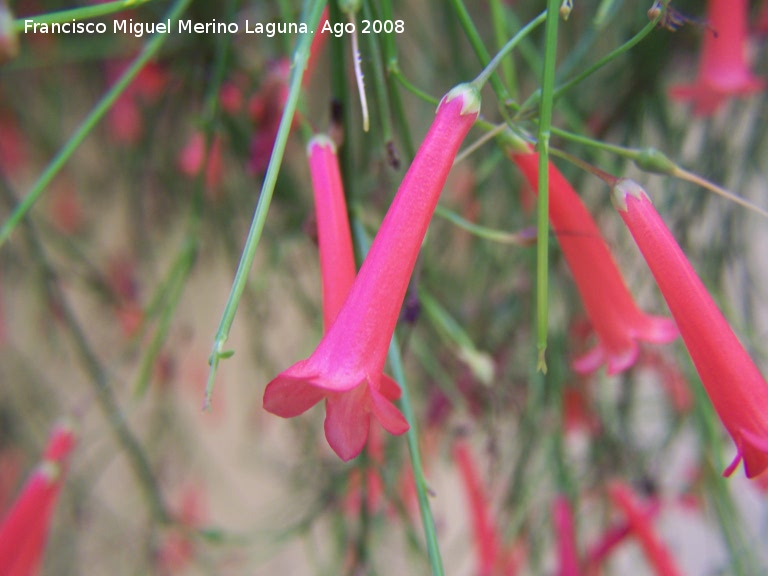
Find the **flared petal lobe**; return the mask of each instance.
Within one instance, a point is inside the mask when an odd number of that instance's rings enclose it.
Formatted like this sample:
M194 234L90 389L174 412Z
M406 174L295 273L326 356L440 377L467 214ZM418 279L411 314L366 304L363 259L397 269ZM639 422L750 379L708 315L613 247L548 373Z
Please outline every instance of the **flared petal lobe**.
M298 415L321 398L326 397L326 414L325 431L329 444L342 459L348 460L360 453L366 441L372 413L390 433L399 434L408 430L408 424L391 401L400 395L396 383L382 374L388 350L418 253L459 146L479 114L479 94L475 88L463 85L453 90L441 101L436 117L398 191L363 264L343 304L312 355L288 369L267 385L264 396L264 408L278 415ZM298 391L299 399L291 399L291 388Z
M666 343L675 339L679 333L672 319L650 316L644 313L637 307L595 222L574 189L554 165L549 166L549 217L587 313L598 339L596 347L573 363L574 370L583 374L590 373L606 363L608 374L617 374L631 367L638 357L638 342ZM533 189L538 192L538 155L528 146L528 152L511 152L511 157Z
M682 337L709 397L720 418L736 444L738 451L737 457L725 473L729 475L743 458L747 477L754 478L768 467L768 385L750 357L735 335L642 188L631 180L622 179L614 188L614 203L641 251L678 325Z

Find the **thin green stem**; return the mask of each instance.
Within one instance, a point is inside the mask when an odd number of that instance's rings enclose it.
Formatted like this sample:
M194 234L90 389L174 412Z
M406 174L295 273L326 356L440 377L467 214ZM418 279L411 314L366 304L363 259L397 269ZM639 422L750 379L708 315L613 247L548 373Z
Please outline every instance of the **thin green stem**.
M0 229L0 246L4 244L20 221L24 218L49 184L97 124L134 79L149 60L155 56L169 35L164 33L157 33L147 42L140 53L117 81L97 103L69 140L51 161L27 194ZM176 21L192 0L177 0L166 14L165 19Z
M353 188L351 180L354 170L352 148L351 120L352 116L348 87L346 49L344 36L332 36L330 40L330 56L332 105L336 108L333 112L332 122L339 122L342 135L341 144L337 151L345 196L349 207ZM332 25L345 22L343 13L340 9L338 2L330 2L328 13L329 20ZM340 118L334 115L340 111Z
M503 60L528 34L546 20L548 11L544 11L518 31L502 48L487 65L477 78L472 83L479 89L480 89Z
M409 125L400 93L395 82L388 81L389 94L392 107L393 120L406 156L406 165L409 165L415 155L415 151ZM405 87L413 86L403 77L399 67L394 32L384 34L383 48L387 74L388 79L392 78ZM394 18L392 9L391 0L381 0L382 19L392 21ZM439 100L413 87L416 91L415 94L436 105Z
M656 28L656 19L650 22L633 37L628 41L615 49L572 79L559 86L555 92L555 98L559 98L562 94L581 82L595 72L613 60L627 52L641 41Z
M505 43L508 36L507 26L506 11L504 6L501 0L490 0L491 17L493 24L495 38L498 51L502 48ZM505 58L500 65L501 74L507 86L510 93L513 98L517 98L517 79L513 58Z
M409 429L407 433L407 441L411 463L413 470L422 521L424 529L430 564L433 576L443 576L444 572L434 520L428 497L429 487L425 477L418 440L419 439L415 414L411 401L398 344L397 336L393 335L389 350L388 358L393 376L400 386L402 393L400 400L400 405L404 415L409 424Z
M425 477L418 440L419 438L415 414L411 401L403 366L397 335L393 334L388 353L388 361L394 378L399 384L401 391L400 405L403 413L409 424L409 428L406 434L410 459L413 471L430 564L433 576L443 576L444 572L434 520L428 498L429 487ZM353 234L356 245L361 254L366 255L370 242L362 225L357 218L353 218L352 223Z
M90 345L83 329L65 294L61 289L58 274L51 263L35 228L31 222L25 220L22 224L22 230L25 234L34 256L34 261L40 265L49 299L56 303L65 327L69 331L73 344L73 348L94 388L97 401L118 443L125 453L126 457L136 476L153 518L163 524L169 523L171 519L148 459L140 442L129 426L109 381L107 373L99 362L96 354ZM15 203L14 196L4 179L0 179L0 188L6 195L11 205Z
M373 84L376 95L377 107L380 117L380 121L384 142L389 143L393 141L391 121L391 113L384 69L382 62L382 55L379 43L379 36L374 34L368 34L368 45L370 52L370 58L373 68ZM370 4L367 0L363 5L363 12L366 19L373 20L374 18Z
M179 254L171 268L166 281L159 291L158 304L163 306L156 331L146 350L140 366L134 389L134 396L141 399L148 388L153 368L169 332L177 308L183 294L184 288L195 261L200 240L199 227L203 212L203 197L208 163L212 161L211 147L219 106L219 92L225 76L227 55L230 44L229 36L221 34L217 39L216 54L212 79L207 88L203 113L203 125L205 136L206 161L196 178L187 228L186 239ZM227 15L229 19L234 18L237 0L228 0Z
M69 22L73 20L83 20L90 19L119 12L128 9L133 9L153 1L154 0L118 0L102 4L42 14L34 16L16 19L14 25L17 32L25 32L26 21L39 24L47 24Z
M507 232L475 224L463 218L454 212L439 205L435 209L435 214L473 235L486 240L503 244L522 246L530 246L535 242L536 236L536 232L535 228L529 228L519 232Z
M439 99L423 91L411 83L402 73L399 68L394 68L390 65L390 75L394 77L404 88L422 100L435 106L439 104Z
M154 366L165 342L185 286L185 282L191 272L197 251L198 244L196 235L192 234L187 238L180 254L171 269L168 279L164 284L162 289L163 299L163 308L158 323L158 327L143 356L134 388L134 398L142 398L147 391Z
M478 59L483 67L487 67L491 60L491 56L488 52L478 31L462 0L450 0L451 3L462 27ZM499 102L505 104L513 100L498 75L494 73L490 78L491 85L498 98ZM504 106L501 106L501 110L504 111Z
M553 98L557 99L565 92L581 82L601 68L626 52L636 45L652 32L656 26L658 18L650 22L634 36L626 42L571 79L563 83L554 91ZM535 91L523 105L518 113L518 117L525 118L535 108L541 98L541 91Z
M272 198L298 101L311 43L325 4L325 0L314 0L308 10L306 20L308 32L301 37L295 50L288 94L276 137L274 146L251 225L232 286L215 339L209 360L210 370L205 393L204 410L210 407L216 373L220 360L230 357L232 353L224 350L238 306L247 282L248 277L264 227Z
M552 133L574 142L600 150L607 151L633 161L640 169L651 173L668 175L700 186L724 198L768 219L768 211L712 182L679 166L662 152L654 148L635 149L611 144L552 127ZM564 154L562 156L572 161L572 157Z
M547 345L548 325L548 271L549 229L549 148L550 132L554 95L554 86L557 50L557 35L559 19L558 8L558 0L548 0L548 7L546 15L544 67L542 78L542 96L539 116L538 147L539 159L537 221L537 345L538 353L537 369L545 374L547 369L545 353Z

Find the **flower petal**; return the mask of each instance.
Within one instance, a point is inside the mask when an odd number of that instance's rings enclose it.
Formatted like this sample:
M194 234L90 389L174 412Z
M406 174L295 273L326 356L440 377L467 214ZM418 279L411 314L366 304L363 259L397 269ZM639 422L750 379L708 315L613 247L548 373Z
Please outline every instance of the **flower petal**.
M401 413L384 395L372 388L370 389L371 403L371 408L375 416L386 430L394 435L401 435L409 429L409 424Z
M382 375L379 391L385 398L391 401L398 400L401 396L401 390L399 384L393 379L383 374Z
M324 427L327 441L336 454L344 461L348 461L357 456L361 452L367 441L370 424L370 414L366 398L369 388L368 382L363 382L356 389L343 393L332 393L327 396L326 403L326 416Z
M306 361L301 361L286 370L270 382L265 389L263 400L263 408L271 413L284 418L290 418L301 414L316 404L326 395L326 391L312 383L318 376L304 372Z

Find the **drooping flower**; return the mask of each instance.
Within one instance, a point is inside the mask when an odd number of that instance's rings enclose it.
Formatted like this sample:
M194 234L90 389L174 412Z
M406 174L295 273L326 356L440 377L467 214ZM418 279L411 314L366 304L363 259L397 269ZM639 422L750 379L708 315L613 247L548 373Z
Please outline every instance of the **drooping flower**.
M554 526L556 534L558 554L558 576L578 576L581 574L574 530L573 517L570 503L566 497L562 495L555 496L552 506L552 513Z
M216 194L223 177L222 154L222 136L218 133L214 135L207 150L205 136L202 131L196 131L181 151L178 158L178 168L185 175L191 178L195 177L205 168L204 180L207 192L212 196Z
M477 576L489 576L493 574L499 558L500 544L495 524L489 509L490 503L469 446L465 440L457 440L453 447L453 457L461 476L469 507L472 526L477 554Z
M166 88L169 82L169 77L167 73L160 65L150 62L142 68L131 83L115 101L107 114L107 122L110 134L117 142L128 145L132 145L138 142L144 133L144 115L143 106L158 99ZM129 60L118 62L110 62L106 69L106 74L109 85L115 83L129 66Z
M170 526L168 530L162 533L159 545L154 555L154 563L159 574L175 574L183 572L190 564L194 557L197 544L191 532L203 525L208 520L208 501L205 489L202 485L190 484L179 489L173 508L174 525Z
M55 427L50 437L41 462L33 472L13 505L0 523L0 574L19 576L32 576L38 573L42 560L49 527L57 499L62 486L68 460L75 443L75 438L72 426L68 424L62 424Z
M251 97L248 107L248 111L254 126L254 131L250 145L250 151L249 170L258 175L262 175L267 169L278 131L282 112L287 101L291 66L289 59L281 59L271 64L266 72L264 81L258 92Z
M666 357L662 354L655 351L644 351L640 364L655 371L667 393L672 406L678 414L683 414L689 412L693 406L693 397L686 379L683 373L673 360Z
M657 576L678 576L682 574L678 568L668 548L655 531L647 515L635 497L631 488L621 482L612 482L608 488L608 495L614 505L622 511L630 527L631 532L639 541L649 562L653 567Z
M322 283L323 321L326 333L334 322L346 299L355 280L356 272L352 242L344 193L335 146L328 136L318 135L311 140L307 148L315 203ZM338 418L344 415L338 410L340 397L326 395L326 435L331 446L343 459L347 459L339 450L346 454L335 439L334 434L329 435L328 429L338 430ZM399 386L387 376L380 374L370 376L376 383L372 386L379 390L384 400L390 402L398 399L400 395ZM364 412L366 431L361 438L362 442L356 454L361 450L367 439L370 417ZM294 392L300 394L308 392L313 395L317 390L306 390L299 385ZM400 413L392 406L400 419ZM267 396L265 391L265 408Z
M600 536L597 541L588 548L585 555L585 573L591 575L600 573L599 568L605 561L610 554L632 533L632 526L628 520L625 519L620 522L612 525L604 532ZM658 499L646 504L640 512L645 518L644 522L651 523L653 519L657 514L659 509L659 504Z
M355 265L353 245L349 226L347 209L335 146L331 139L324 135L317 135L310 142L307 148L315 202L322 283L323 320L325 330L328 330L338 314L354 282L357 273Z
M765 82L752 75L747 59L747 0L709 0L707 14L710 29L705 33L698 77L692 84L673 86L670 90L670 96L674 99L693 102L695 115L708 116L714 114L721 104L731 96L742 96L761 91L765 86Z
M419 250L454 158L461 143L479 114L479 94L474 87L462 85L449 92L440 103L436 117L398 191L342 308L311 356L287 369L268 384L264 396L264 409L279 416L293 418L326 397L325 433L330 445L342 459L348 460L359 454L367 438L371 413L393 434L403 433L408 427L407 422L388 398L394 395L387 390L397 386L392 380L381 376L389 346Z
M582 374L592 372L605 363L609 375L620 373L633 365L638 357L638 341L665 343L677 337L678 332L672 320L645 314L638 308L625 284L620 272L596 224L576 192L555 166L549 165L549 217L587 313L598 338L596 347L573 362L573 369ZM538 191L538 156L528 144L524 147L510 149L510 156L534 190Z
M768 467L768 386L754 363L733 332L643 189L634 181L622 178L613 188L613 201L648 264L680 330L683 339L714 408L736 444L738 454L723 474L730 475L743 459L747 478L755 477Z

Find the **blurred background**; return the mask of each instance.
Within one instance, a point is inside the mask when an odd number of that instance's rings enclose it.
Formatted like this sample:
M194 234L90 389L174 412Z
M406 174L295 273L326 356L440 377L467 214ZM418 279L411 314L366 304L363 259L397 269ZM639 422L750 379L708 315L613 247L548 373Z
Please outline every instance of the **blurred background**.
M364 0L354 19L402 20L403 33L358 35L372 128L364 133L354 73L351 35L327 35L315 43L266 223L226 347L236 353L219 364L210 411L201 411L212 348L260 192L288 94L292 58L299 34L243 34L244 23L299 23L308 1L148 2L93 19L107 24L107 34L13 34L15 18L97 6L98 2L19 0L0 5L0 215L4 224L32 191L40 195L0 246L0 518L40 458L52 424L66 416L76 421L78 438L50 530L42 574L427 574L430 568L406 441L375 429L365 454L345 464L324 441L321 407L288 421L262 411L263 387L280 371L311 353L322 335L320 279L311 185L304 147L311 132L328 132L337 140L349 207L360 229L373 237L443 94L483 70L470 40L473 29L490 54L545 8L545 2ZM768 480L720 477L736 450L709 403L682 342L643 346L638 363L622 374L577 376L570 363L595 341L555 234L550 237L550 304L548 373L536 373L535 242L499 242L465 224L527 236L536 223L535 194L500 147L490 141L455 164L413 276L398 332L446 574L565 574L562 542L571 539L583 574L662 574L607 493L612 481L631 487L643 516L684 575L759 574L764 572ZM556 102L552 125L569 133L636 150L654 146L682 167L768 209L765 92L725 97L710 111L670 97L669 88L700 76L703 37L712 33L705 2L679 2L642 41L563 93ZM766 367L766 219L680 178L643 172L625 156L554 135L552 145L615 175L633 177L641 183L763 374ZM652 1L578 0L558 33L557 85L575 77L648 26ZM554 159L593 214L640 308L652 314L669 315L649 270L609 201L609 187L564 160ZM498 70L510 100L502 102L490 87L483 91L483 119L494 124L511 116L522 131L535 136L537 107L524 105L542 83L544 26L528 36ZM130 82L97 118L98 102L155 40L112 31L113 18L156 23L184 3L183 20L240 23L240 34L167 33ZM768 2L747 2L744 44L753 76L768 79ZM89 118L94 120L77 143L70 140ZM484 136L476 127L464 147Z

